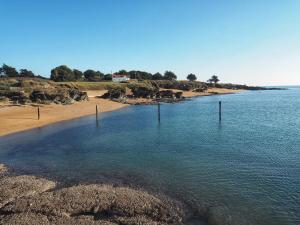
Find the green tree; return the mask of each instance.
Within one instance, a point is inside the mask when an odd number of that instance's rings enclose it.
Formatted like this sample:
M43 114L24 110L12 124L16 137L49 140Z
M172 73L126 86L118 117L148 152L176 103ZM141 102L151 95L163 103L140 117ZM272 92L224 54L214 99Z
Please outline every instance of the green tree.
M99 71L95 71L90 69L88 70L87 70L83 73L86 80L91 81L100 81L104 76L104 74Z
M29 70L25 69L21 69L19 75L21 77L34 77L35 76L33 72Z
M120 70L114 74L118 75L129 75L129 73L125 70Z
M1 69L3 75L6 76L11 77L15 77L19 76L19 74L15 68L13 67L11 67L5 64L4 63Z
M207 81L210 83L214 83L215 86L219 81L220 81L218 77L219 76L214 75Z
M175 75L176 74L170 71L166 71L164 74L164 79L167 80L176 80L177 78L177 76Z
M51 70L51 74L50 79L57 82L70 81L75 81L75 77L73 72L70 68L65 65L61 65Z
M152 77L153 80L163 80L163 75L161 73L157 72L158 73L155 73Z
M110 74L105 74L103 78L103 80L112 80L112 74L108 73Z
M193 81L197 80L197 79L196 75L191 73L191 74L188 75L187 78L189 81Z
M80 70L74 69L73 68L73 72L75 79L75 80L79 81L77 80L82 80L83 78L83 74Z

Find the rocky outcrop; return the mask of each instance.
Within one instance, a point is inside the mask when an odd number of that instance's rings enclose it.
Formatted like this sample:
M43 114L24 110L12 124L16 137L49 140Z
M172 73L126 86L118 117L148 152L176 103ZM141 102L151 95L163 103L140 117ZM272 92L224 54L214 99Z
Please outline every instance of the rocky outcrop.
M64 89L62 90L57 90L53 91L45 90L35 90L31 93L30 98L32 102L41 103L49 103L53 102L57 104L71 104L75 101L83 101L88 99L86 92L82 92L76 89Z
M159 92L159 87L152 82L146 82L142 83L133 83L128 85L128 87L131 91L134 97L139 98L156 98L156 97Z
M58 225L89 224L114 225L121 224L126 225L141 224L145 225L182 224L183 213L176 203L164 198L159 198L144 191L134 189L125 187L114 187L110 185L98 185L94 184L88 185L81 185L54 190L55 182L44 179L31 176L3 176L0 180L0 224L14 224L19 225L40 224L44 225L53 224ZM5 168L0 171L6 171Z
M31 176L16 176L14 177L5 177L0 180L0 208L6 204L17 199L18 198L26 196L35 195L35 194L43 192L52 188L55 187L55 183L51 181L45 180L47 179L42 179Z
M178 224L181 220L179 209L169 203L163 201L145 192L123 187L114 187L106 185L80 185L75 187L66 188L53 192L46 192L39 195L31 196L18 199L2 208L2 212L9 214L21 214L28 213L38 215L50 215L62 219L66 217L80 220L103 221L119 224L138 224L137 221L141 224Z
M79 90L73 87L69 87L68 85L61 85L50 81L33 78L24 79L18 78L7 79L0 79L0 97L7 98L11 101L16 104L36 103L43 104L48 104L52 103L61 104L71 104L75 101L83 101L88 100L87 93Z

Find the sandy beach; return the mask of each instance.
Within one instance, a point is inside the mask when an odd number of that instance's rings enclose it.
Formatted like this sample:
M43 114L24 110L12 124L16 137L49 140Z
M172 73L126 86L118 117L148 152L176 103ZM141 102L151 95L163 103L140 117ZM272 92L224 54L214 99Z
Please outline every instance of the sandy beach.
M22 106L16 106L8 105L0 107L0 136L43 126L53 123L78 118L84 116L95 114L95 106L98 105L99 113L101 113L116 110L128 106L128 105L104 99L90 97L88 101L80 102L76 102L71 105L61 105L57 104L43 105L40 106L40 120L38 120L37 113L37 107L28 105Z
M40 112L41 116L39 121L37 115L37 107L29 105L20 106L8 105L0 105L0 136L2 136L17 132L28 130L34 128L36 128L50 124L67 120L78 118L84 116L95 114L95 106L98 105L99 107L99 113L101 113L116 110L127 106L129 105L95 97L104 95L105 90L100 91L88 91L89 101L80 102L76 102L71 105L61 105L57 104L43 105L40 106ZM214 94L228 94L240 92L242 90L234 90L214 88L210 88L207 92L200 92L184 91L182 96L187 97L206 96ZM139 99L140 102L147 101L147 99ZM173 90L177 92L180 90Z

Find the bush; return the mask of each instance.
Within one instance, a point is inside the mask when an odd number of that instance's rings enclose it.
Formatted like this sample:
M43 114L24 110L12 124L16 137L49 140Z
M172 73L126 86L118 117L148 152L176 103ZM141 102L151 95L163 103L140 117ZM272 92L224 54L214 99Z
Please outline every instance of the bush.
M159 86L157 87L168 89L176 89L186 91L190 91L195 89L199 89L199 88L207 90L207 86L206 84L202 82L192 81L175 81L161 80L159 81L152 81L154 82Z

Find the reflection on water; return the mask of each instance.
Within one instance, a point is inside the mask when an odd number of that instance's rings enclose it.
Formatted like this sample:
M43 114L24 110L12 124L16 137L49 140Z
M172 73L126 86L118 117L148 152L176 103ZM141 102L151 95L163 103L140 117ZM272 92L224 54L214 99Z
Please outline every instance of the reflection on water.
M53 177L63 182L112 182L144 187L152 191L161 192L185 202L201 214L210 206L220 218L230 215L231 220L236 221L244 220L254 224L269 225L300 224L299 202L300 194L300 89L295 88L287 91L246 92L234 95L203 97L177 104L161 104L161 123L157 124L157 106L135 106L102 115L97 122L93 116L49 126L39 129L0 138L0 158L2 163L6 163L18 171ZM219 121L218 100L222 100L222 121Z

